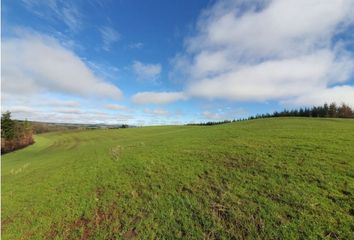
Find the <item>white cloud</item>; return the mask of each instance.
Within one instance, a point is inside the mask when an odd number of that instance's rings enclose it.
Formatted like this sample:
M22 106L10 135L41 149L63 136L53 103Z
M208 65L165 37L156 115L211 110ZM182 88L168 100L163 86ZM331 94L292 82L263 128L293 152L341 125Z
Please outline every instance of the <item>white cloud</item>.
M106 107L104 108L111 110L125 110L127 109L126 106L121 105L117 104L108 104L104 106Z
M348 82L353 75L354 69L354 59L346 50L344 44L336 38L337 34L342 33L354 22L354 0L348 0L275 0L269 1L256 0L252 1L220 1L202 13L198 21L196 34L186 40L186 50L184 54L178 54L174 60L175 68L187 76L185 95L213 99L223 99L247 101L258 101L277 100L285 102L296 99L315 101L315 99L305 97L316 92L322 93L316 99L329 99L334 94L338 100L352 101L352 99L344 97L347 92L347 87L339 87Z
M132 43L128 45L128 48L133 49L140 49L145 45L143 43L139 42L135 43Z
M76 54L60 45L56 39L42 35L33 33L3 39L2 46L2 54L3 58L2 67L2 89L3 93L18 96L45 93L58 93L91 98L100 97L115 99L119 99L122 94L118 87L102 79L98 78Z
M287 104L293 104L302 106L303 105L320 105L324 103L330 103L335 102L339 104L344 103L349 104L353 109L354 107L354 87L352 86L347 85L343 85L341 86L336 86L331 88L323 89L319 91L314 92L310 94L300 96L296 98L288 100L289 101L284 103Z
M144 108L144 113L150 114L151 115L166 116L170 115L171 113L163 109L150 109L146 108L145 110Z
M217 113L210 112L208 111L204 111L203 113L202 111L202 115L207 119L214 120L221 120L223 118L221 114Z
M47 20L53 20L63 22L70 30L75 32L81 29L83 23L82 19L83 17L77 6L72 1L52 0L43 1L39 0L22 0L26 8L31 12L38 16Z
M136 75L138 79L143 80L148 80L155 81L159 76L162 70L162 68L160 64L145 64L141 62L137 61L134 61L132 66L133 70Z
M35 111L35 109L31 107L27 106L19 105L14 105L16 106L12 106L5 109L4 108L1 110L9 111L13 114L30 114Z
M225 72L212 77L196 80L189 85L188 90L189 95L208 98L224 98L233 100L256 101L261 101L287 98L302 95L310 94L318 89L324 89L329 82L334 80L327 77L333 75L337 75L336 82L340 82L344 80L340 78L341 74L352 71L354 65L346 65L346 59L336 59L332 52L323 50L315 53L311 55L279 60L270 60L253 65L237 66L237 69ZM342 72L338 72L338 74L334 74L334 70L338 64Z
M100 31L103 43L103 48L105 51L109 51L112 45L113 44L118 41L120 40L120 34L113 28L108 26L104 26L99 29L99 31Z
M64 22L71 30L76 31L80 29L82 24L81 18L82 18L80 11L72 4L70 4L67 2L66 2L61 10L61 12L58 16L58 18L63 20Z
M43 101L41 105L57 107L66 107L71 108L78 107L80 106L80 102L76 101L68 100L45 100L47 101Z
M344 24L353 20L353 0L284 0L260 1L252 1L248 4L240 6L240 4L236 2L231 6L224 5L226 1L220 2L201 17L198 24L199 36L191 39L189 46L191 50L203 49L213 47L219 47L224 50L230 50L232 56L235 52L239 58L241 53L245 54L249 57L255 57L257 61L260 57L297 55L307 53L318 47L326 47L334 33L339 30L340 24ZM255 8L255 6L261 4L265 6L260 10Z
M207 106L208 110L203 111L201 114L202 118L201 121L215 121L230 120L238 118L247 114L247 113L248 112L241 108L235 110L235 109L228 107L224 108L224 107L219 108L215 110L210 109Z
M3 112L8 110L11 111L13 119L26 119L34 121L70 123L99 123L114 124L123 123L134 124L135 120L135 116L132 115L130 109L123 109L118 112L116 111L110 111L106 108L109 104L103 100L99 101L92 99L81 99L73 101L71 97L67 97L64 99L60 99L56 96L50 95L37 95L29 96L25 95L20 97L11 95L5 97L2 95L2 101L1 106ZM113 104L117 109L119 105Z
M73 108L59 108L54 111L58 113L71 114L80 114L83 112L79 109Z
M184 93L182 92L142 92L135 94L132 98L133 102L139 104L165 104L173 102L180 100L185 100L187 99Z
M106 63L99 63L90 61L86 61L87 65L92 69L95 74L99 77L110 80L116 80L119 75L120 69L116 67Z
M18 106L11 106L5 109L10 110L14 119L27 119L33 121L51 122L58 123L103 123L108 124L129 123L135 118L131 115L123 114L114 114L108 113L94 109L89 109L85 110L68 108L70 109L61 108L63 109L51 109L51 111L44 109L36 107Z

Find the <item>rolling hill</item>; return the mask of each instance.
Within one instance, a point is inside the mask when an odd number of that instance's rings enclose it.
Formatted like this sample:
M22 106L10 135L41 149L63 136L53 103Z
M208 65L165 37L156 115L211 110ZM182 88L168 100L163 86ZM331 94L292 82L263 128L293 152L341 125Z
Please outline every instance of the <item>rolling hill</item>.
M2 157L2 239L9 239L214 239L316 239L321 238L354 239L354 120L297 118L274 118L247 121L214 126L164 126L124 129L67 131L35 135L35 144Z

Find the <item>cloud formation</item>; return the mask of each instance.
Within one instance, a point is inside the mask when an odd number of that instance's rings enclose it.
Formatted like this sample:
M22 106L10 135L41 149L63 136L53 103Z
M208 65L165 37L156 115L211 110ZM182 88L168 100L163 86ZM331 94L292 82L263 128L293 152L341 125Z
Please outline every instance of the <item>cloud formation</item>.
M126 106L121 105L117 104L109 104L105 105L106 110L107 109L116 111L125 110L127 109Z
M306 105L309 103L311 103L315 105L320 105L324 103L325 102L329 103L334 102L339 103L337 104L345 103L349 105L353 108L354 108L354 100L353 102L354 94L354 87L346 85L342 86L336 86L329 88L323 89L322 91L318 91L310 94L304 95L301 96L294 99L288 100L290 103L298 105ZM286 105L289 102L285 102Z
M72 51L64 47L55 39L51 37L34 33L30 34L26 34L14 37L3 39L2 46L3 61L2 64L2 90L5 95L11 95L15 96L50 93L59 94L68 94L77 97L88 97L92 98L99 97L103 97L111 99L119 99L122 94L119 88L113 84L97 77L87 65Z
M206 109L202 112L201 113L201 120L204 121L218 121L234 119L243 115L248 114L246 113L248 112L241 108L237 109L232 108L228 107L220 107L216 109L212 109L208 107L206 107Z
M19 119L28 119L32 121L50 122L63 123L102 123L109 124L126 123L131 121L135 118L133 116L125 114L121 114L109 113L95 109L64 108L55 108L47 109L36 107L31 107L18 105L6 107L6 110L10 110L14 118Z
M354 89L353 85L347 83L353 77L354 69L354 58L345 48L345 41L340 41L338 36L354 24L354 0L327 1L319 0L275 0L269 1L255 0L253 1L220 1L210 8L204 11L199 18L195 35L186 40L186 49L184 53L178 54L174 61L175 67L186 74L188 80L185 87L185 95L211 99L224 99L238 101L264 101L275 100L289 103L318 104L331 99L343 101L354 105L354 95L349 96Z
M81 29L83 24L83 20L82 22L83 17L81 13L76 6L73 1L53 0L44 1L38 0L22 0L23 4L29 11L38 16L45 19L50 20L54 20L59 22L63 22L71 31L75 32Z
M145 80L154 81L159 77L162 70L162 68L160 64L145 64L141 62L137 61L134 61L132 65L132 68L135 74L139 80Z
M146 108L145 110L144 108L144 113L154 116L167 116L171 114L171 113L163 109L158 109L160 108L154 109L150 109Z
M141 92L134 95L133 95L132 99L134 103L139 104L165 104L173 102L180 100L186 100L187 98L183 92Z
M111 47L115 42L119 41L121 36L120 35L114 28L108 26L104 26L99 29L99 31L100 31L103 43L103 47L102 47L105 51L109 51Z
M132 43L128 45L128 48L133 49L141 49L144 45L144 44L140 42L135 42L137 43Z

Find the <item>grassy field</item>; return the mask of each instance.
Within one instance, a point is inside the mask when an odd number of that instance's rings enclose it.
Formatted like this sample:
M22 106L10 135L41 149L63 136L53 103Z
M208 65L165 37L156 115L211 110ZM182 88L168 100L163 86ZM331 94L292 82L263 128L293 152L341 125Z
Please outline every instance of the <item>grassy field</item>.
M44 134L36 136L34 145L2 157L2 239L211 239L354 239L354 120L280 118L248 121L207 127L195 126L167 126L109 130L93 130Z

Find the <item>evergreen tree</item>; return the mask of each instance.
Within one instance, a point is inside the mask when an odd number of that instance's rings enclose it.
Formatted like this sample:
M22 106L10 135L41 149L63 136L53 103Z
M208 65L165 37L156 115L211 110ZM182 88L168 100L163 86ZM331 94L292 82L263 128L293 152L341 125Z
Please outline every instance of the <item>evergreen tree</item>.
M282 117L329 117L333 118L337 117L342 118L354 118L354 112L349 106L343 103L339 108L335 103L331 103L329 106L326 102L323 106L314 106L311 108L303 108L288 110L287 108L280 112L275 111L271 114L268 113L264 114L257 114L249 117L245 119L241 119L233 120L232 122L249 120L257 119L261 118ZM208 122L196 124L191 125L212 125L228 123L232 121L225 120L218 122Z
M323 107L323 117L327 117L325 118L329 117L329 107L327 103L325 103Z
M329 107L328 113L329 117L337 117L337 107L335 103L331 103Z
M7 112L3 113L1 119L1 137L7 139L13 139L15 136L15 123L11 118L11 114L8 110Z

